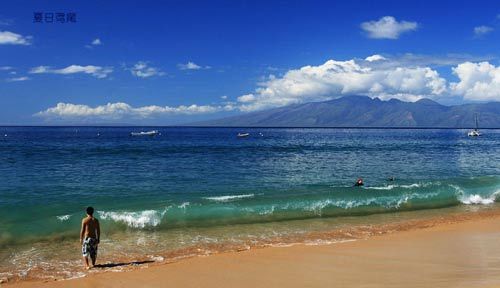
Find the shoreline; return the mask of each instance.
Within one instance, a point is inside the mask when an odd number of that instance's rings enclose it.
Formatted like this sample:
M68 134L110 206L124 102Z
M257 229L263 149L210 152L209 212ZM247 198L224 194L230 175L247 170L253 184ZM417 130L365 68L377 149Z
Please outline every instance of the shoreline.
M486 245L474 248L486 247L492 250L491 254L500 259L500 248L495 248L495 238L491 239L491 234L500 233L500 229L495 224L500 218L500 209L489 210L452 215L445 215L422 220L412 220L399 223L382 224L369 230L357 228L361 236L364 232L366 237L353 237L349 239L331 241L327 239L338 239L338 234L355 236L351 232L342 230L310 233L306 236L319 240L313 243L302 241L290 242L280 246L266 245L239 250L229 251L205 255L196 255L173 261L166 260L159 263L127 263L132 268L117 274L110 271L98 271L81 278L54 281L32 280L24 280L5 283L9 287L86 287L90 285L109 287L135 287L145 279L149 279L142 285L155 286L162 286L164 282L174 286L196 287L202 284L207 287L218 286L228 287L238 284L213 283L216 279L209 275L214 274L224 278L224 271L229 267L228 263L253 261L264 262L267 269L276 270L278 274L291 277L295 274L294 269L302 270L312 265L321 271L333 263L324 259L316 259L317 253L331 254L344 257L346 253L354 253L351 260L330 259L340 267L347 263L362 262L355 265L367 265L367 271L378 270L382 264L375 261L363 263L365 256L381 253L377 247L382 245L387 252L394 254L392 260L421 271L427 264L422 267L412 267L421 265L412 260L404 261L409 251L414 251L414 256L423 255L440 258L453 257L458 251L453 251L454 235L466 239L483 239ZM245 275L257 273L256 278L260 278L259 273L268 273L259 266L245 264L237 269L236 274L245 279ZM433 239L440 239L443 235L449 237L449 247L439 241L439 250L434 247L427 247L429 251L425 249L413 249L432 243ZM484 255L468 255L465 250L460 252L466 257L459 257L448 264L452 266L475 257L484 257ZM317 286L331 284L328 276L315 271L319 274L314 276ZM487 267L483 270L472 267L468 271L465 266L460 268L470 274L476 269L482 276L492 267ZM193 269L204 276L196 286L192 281ZM284 262L267 260L286 256L291 258ZM351 279L344 279L348 285L358 285L355 277ZM357 267L353 266L350 271L344 271L345 275L356 274ZM296 279L286 285L300 288ZM491 275L491 279L495 280L493 284L500 284L500 279ZM264 282L254 283L248 287L262 286ZM382 286L390 286L391 281L387 280ZM496 269L500 269L500 260L497 265L491 266ZM450 287L456 287L461 283L453 283ZM397 246L402 246L406 249L397 250ZM403 285L414 287L410 282ZM241 284L252 283L251 279ZM445 285L452 279L439 284ZM405 247L404 243L414 243L410 245ZM291 266L288 269L281 266ZM204 285L210 282L214 285ZM329 271L334 274L339 272ZM472 280L478 280L471 276ZM338 285L342 283L332 283Z

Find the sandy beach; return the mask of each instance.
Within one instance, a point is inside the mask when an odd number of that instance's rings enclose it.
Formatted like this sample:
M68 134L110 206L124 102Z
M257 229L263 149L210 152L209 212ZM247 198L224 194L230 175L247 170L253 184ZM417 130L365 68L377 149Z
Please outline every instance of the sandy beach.
M287 247L274 247L192 258L170 264L154 265L148 268L119 273L110 272L93 274L83 278L61 281L8 283L7 287L403 287L500 287L500 247L498 243L500 236L499 216L494 213L485 217L455 222L444 221L431 227L382 235L363 240L325 245L295 245Z

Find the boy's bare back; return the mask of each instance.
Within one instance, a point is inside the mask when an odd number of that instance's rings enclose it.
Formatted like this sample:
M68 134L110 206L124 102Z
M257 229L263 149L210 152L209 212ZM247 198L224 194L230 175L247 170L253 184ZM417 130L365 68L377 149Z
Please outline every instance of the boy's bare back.
M97 234L100 229L98 220L97 219L93 217L87 216L82 221L82 231L83 229L84 238L88 237L92 238L99 239L98 235Z

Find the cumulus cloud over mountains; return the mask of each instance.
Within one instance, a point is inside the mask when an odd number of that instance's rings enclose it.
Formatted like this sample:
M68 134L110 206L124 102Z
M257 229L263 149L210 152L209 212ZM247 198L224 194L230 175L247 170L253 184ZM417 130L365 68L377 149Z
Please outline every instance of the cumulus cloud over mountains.
M334 96L340 96L354 94L367 95L383 99L398 98L402 100L413 101L426 97L437 98L445 94L447 89L446 80L440 76L438 72L428 67L410 67L372 66L365 62L382 61L386 59L379 55L369 56L366 60L352 60L342 61L330 60L321 65L315 66L306 66L289 71L282 77L271 76L256 89L254 93L243 95L237 99L242 103L241 110L250 111L266 108L310 101L320 101L330 99Z
M265 80L258 84L254 91L237 97L237 102L225 102L221 104L180 106L176 107L158 106L133 107L125 103L114 103L93 107L68 103L60 103L36 114L37 116L62 118L75 117L91 117L116 119L130 117L149 118L163 115L196 114L204 114L235 110L244 112L314 101L322 101L355 94L379 98L383 100L394 98L406 101L416 101L423 98L441 100L450 97L459 97L471 101L500 101L500 66L496 66L486 61L480 62L462 62L451 67L452 74L456 77L456 81L447 81L432 66L422 66L407 60L382 56L375 54L364 59L338 60L329 60L317 66L309 65L290 70L280 76L269 75ZM33 69L32 73L55 73L61 73L71 69L52 70L42 66Z

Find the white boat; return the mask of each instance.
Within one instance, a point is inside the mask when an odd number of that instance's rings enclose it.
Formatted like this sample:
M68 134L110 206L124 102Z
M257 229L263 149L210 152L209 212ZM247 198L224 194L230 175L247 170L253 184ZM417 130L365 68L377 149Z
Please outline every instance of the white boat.
M237 137L242 138L247 137L251 134L247 133L239 133L238 132Z
M154 136L159 135L159 131L157 130L152 130L150 131L133 132L130 133L131 136Z
M468 132L468 136L470 137L474 137L482 135L478 132L480 131L474 130L472 130Z
M472 130L468 132L468 136L470 137L474 137L481 136L481 135L478 129L478 118L476 114L475 116L475 129Z

